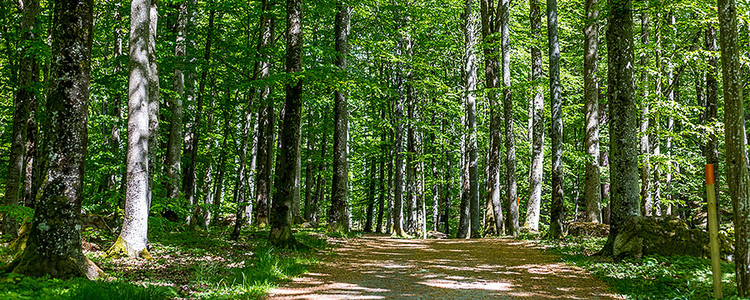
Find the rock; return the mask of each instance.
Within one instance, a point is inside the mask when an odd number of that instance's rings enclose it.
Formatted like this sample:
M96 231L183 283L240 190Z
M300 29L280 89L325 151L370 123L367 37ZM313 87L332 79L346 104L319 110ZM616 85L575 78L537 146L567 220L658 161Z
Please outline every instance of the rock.
M588 222L574 222L569 224L568 229L568 235L575 236L584 236L603 237L607 237L609 234L609 225L600 223Z
M628 257L639 258L645 255L660 255L664 256L675 255L683 255L707 258L710 254L708 233L701 229L690 229L686 222L672 217L646 217L640 216L631 219L626 223L615 238L613 250L613 254L616 259L622 259ZM731 244L726 235L719 234L722 258L726 259L730 257L733 252Z

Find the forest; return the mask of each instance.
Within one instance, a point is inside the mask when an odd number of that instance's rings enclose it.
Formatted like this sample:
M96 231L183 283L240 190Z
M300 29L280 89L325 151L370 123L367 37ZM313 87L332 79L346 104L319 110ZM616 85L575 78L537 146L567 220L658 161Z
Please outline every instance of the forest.
M466 299L518 298L523 299L690 299L750 297L750 172L745 105L750 102L750 2L730 0L314 0L0 0L0 299L399 299L412 297Z

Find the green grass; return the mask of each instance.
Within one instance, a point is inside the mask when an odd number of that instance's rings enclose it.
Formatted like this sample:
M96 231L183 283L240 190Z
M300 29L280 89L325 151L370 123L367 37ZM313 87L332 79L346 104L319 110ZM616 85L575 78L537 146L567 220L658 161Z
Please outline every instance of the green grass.
M88 253L90 258L114 279L113 281L91 281L83 279L62 280L45 278L31 278L12 274L0 280L0 299L156 299L186 298L191 299L261 299L273 288L307 272L309 267L319 263L316 255L321 250L329 250L330 246L315 229L295 233L295 238L306 246L303 250L283 250L269 247L266 242L268 231L252 231L244 233L239 241L229 241L225 228L212 228L211 232L199 231L185 231L179 232L153 231L149 238L153 247L150 251L155 259L151 261L135 260L106 260L101 252ZM85 233L87 240L103 233ZM108 249L109 244L100 244L103 250Z
M152 286L140 286L120 280L110 282L102 281L92 281L84 279L61 280L57 279L24 277L16 274L12 274L0 281L0 298L5 299L65 299L76 300L93 299L112 300L169 299L177 296L176 292L172 287Z
M618 293L624 295L629 299L710 299L713 293L711 265L710 260L686 256L649 256L638 259L627 259L616 263L612 259L593 255L603 247L606 238L567 237L562 241L539 240L538 242L548 247L547 250L559 255L566 261L574 264L587 270L610 285ZM737 294L734 270L734 263L722 263L722 289L725 299L738 299Z

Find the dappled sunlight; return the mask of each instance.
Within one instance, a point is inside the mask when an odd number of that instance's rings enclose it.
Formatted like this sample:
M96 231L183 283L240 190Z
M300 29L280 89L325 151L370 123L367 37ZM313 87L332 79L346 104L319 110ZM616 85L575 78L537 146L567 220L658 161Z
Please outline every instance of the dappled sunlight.
M560 262L559 258L540 251L528 243L502 239L460 240L418 240L396 239L381 235L369 235L349 242L339 249L320 266L311 268L315 272L293 280L290 284L271 291L270 299L466 299L622 299L607 290L603 282L593 278L581 269Z

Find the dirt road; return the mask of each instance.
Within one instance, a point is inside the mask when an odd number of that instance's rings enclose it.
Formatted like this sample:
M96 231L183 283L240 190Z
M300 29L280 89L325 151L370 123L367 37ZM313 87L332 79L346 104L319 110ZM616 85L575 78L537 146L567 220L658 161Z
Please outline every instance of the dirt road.
M368 235L361 238L351 239L336 250L334 254L324 258L324 264L312 268L310 273L272 291L267 299L474 299L622 299L609 290L603 281L593 278L582 269L560 262L559 258L534 248L526 242L505 239L449 240L425 240L395 239L380 235Z

